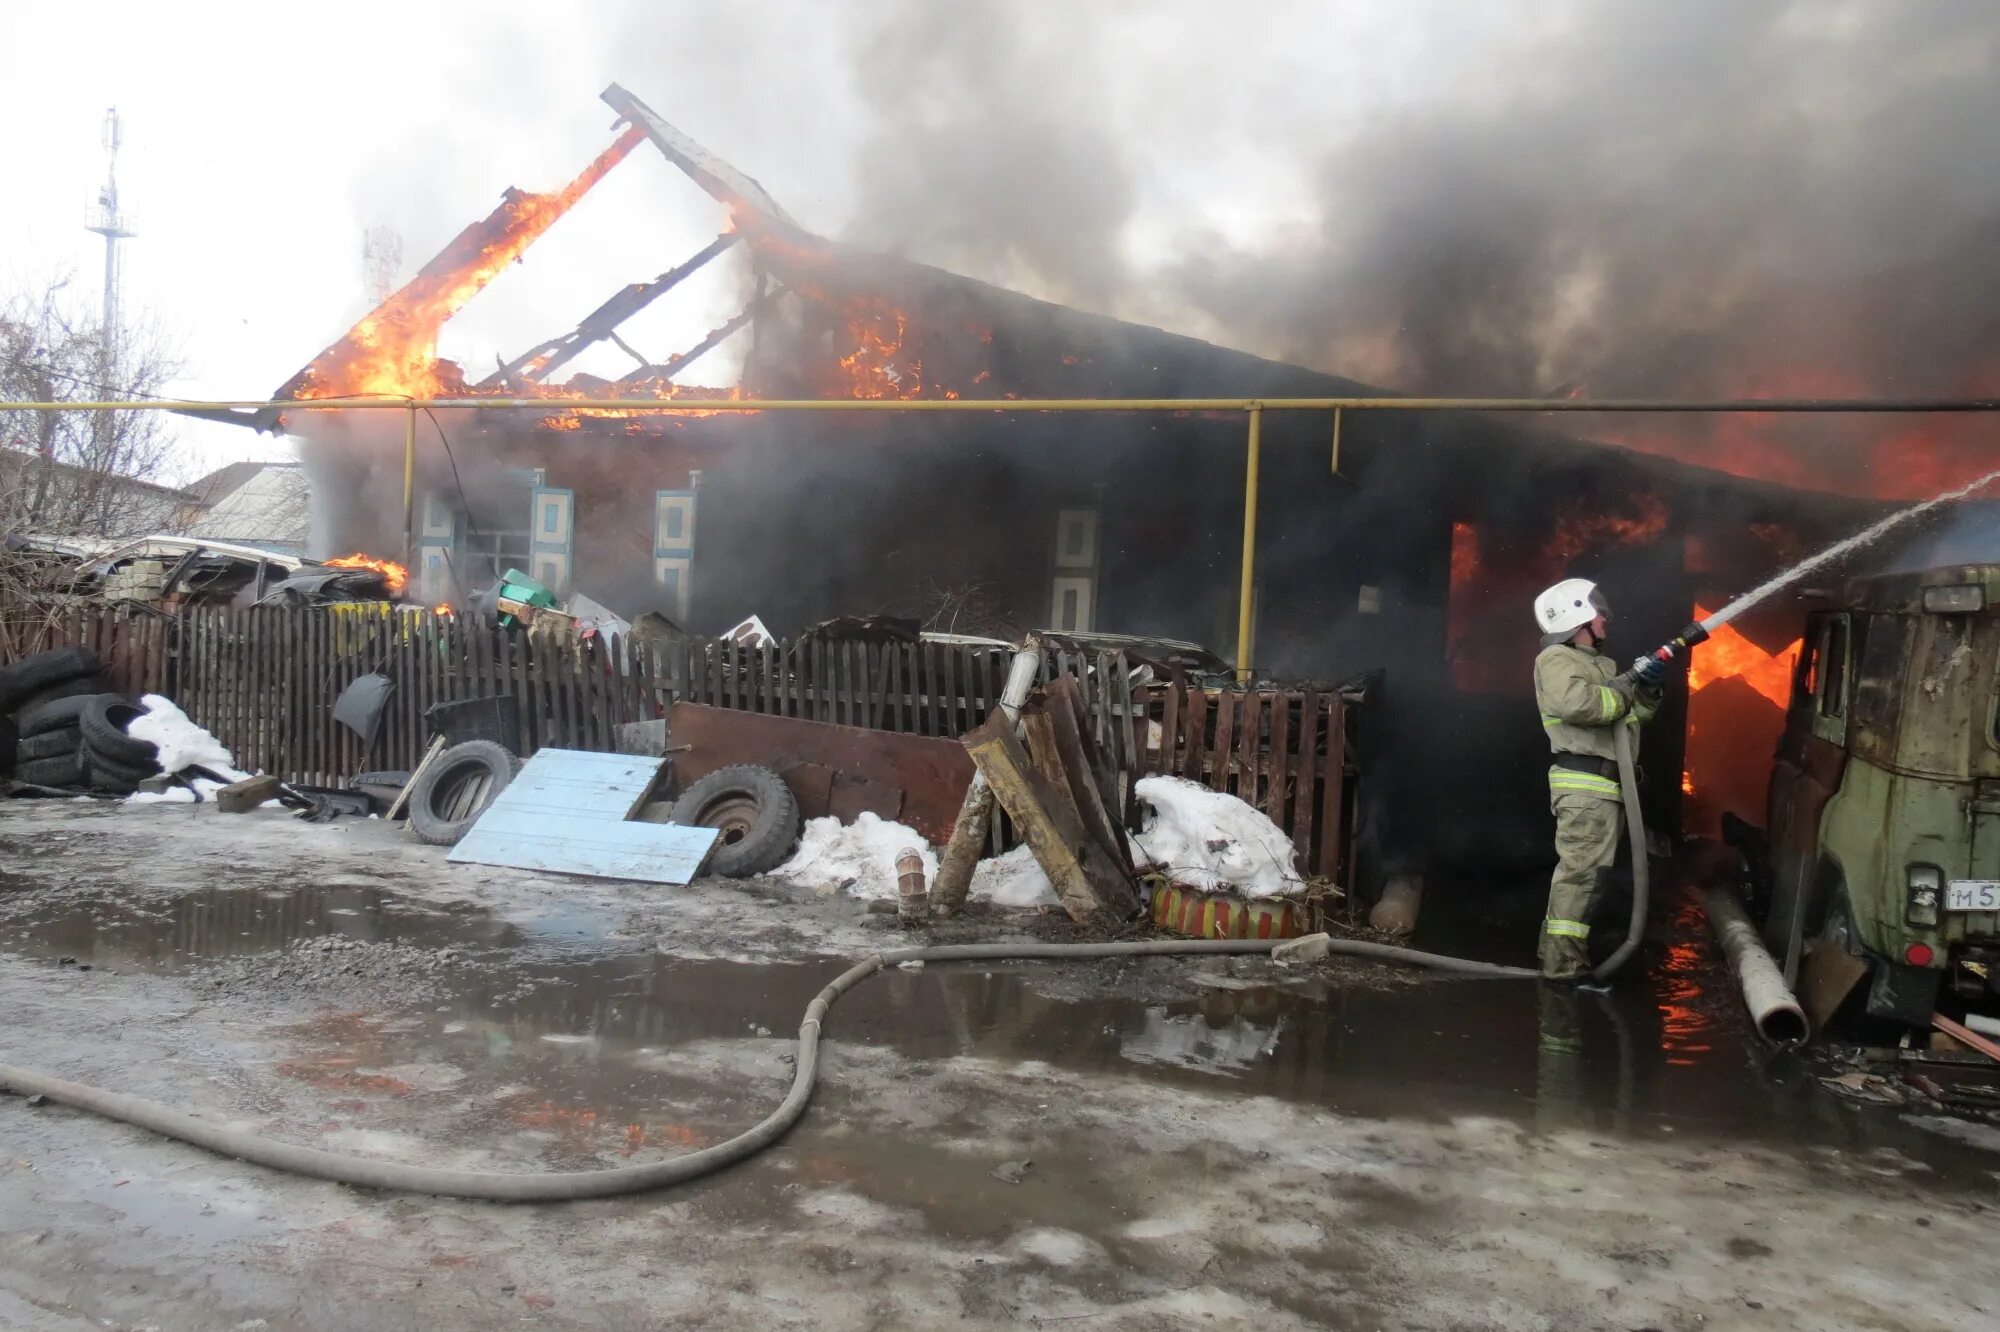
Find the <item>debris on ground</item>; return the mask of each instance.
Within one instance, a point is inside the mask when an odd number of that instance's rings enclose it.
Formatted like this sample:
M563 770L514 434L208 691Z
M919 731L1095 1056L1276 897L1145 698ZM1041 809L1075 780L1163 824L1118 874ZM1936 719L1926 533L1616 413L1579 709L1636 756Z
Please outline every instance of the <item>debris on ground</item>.
M1135 840L1145 859L1176 883L1207 891L1227 891L1252 899L1304 892L1306 884L1292 866L1294 850L1290 838L1264 814L1238 798L1175 776L1153 776L1140 779L1135 789L1145 811Z
M1007 1183L1017 1185L1023 1182L1028 1171L1032 1166L1032 1160L1024 1159L1019 1161L1005 1162L990 1172L991 1177Z
M1889 1079L1872 1073L1856 1070L1835 1076L1819 1078L1820 1083L1836 1094L1845 1098L1872 1104L1895 1105L1902 1104L1906 1098L1904 1090Z
M660 759L543 747L523 765L491 741L473 741L444 752L430 774L415 783L410 800L413 824L429 826L434 813L439 820L424 840L452 847L446 858L455 864L474 864L679 886L693 881L719 838L717 829L632 820L629 816L655 786ZM475 773L465 794L455 795L446 783L452 771L447 761L453 752L467 752L467 771ZM428 803L432 794L451 808ZM472 811L458 816L460 802Z

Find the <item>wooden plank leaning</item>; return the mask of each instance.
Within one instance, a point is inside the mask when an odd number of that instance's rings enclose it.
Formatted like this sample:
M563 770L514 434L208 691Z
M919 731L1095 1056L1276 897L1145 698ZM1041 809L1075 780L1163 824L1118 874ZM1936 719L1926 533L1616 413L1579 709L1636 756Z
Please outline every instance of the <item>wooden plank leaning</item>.
M1130 919L1139 909L1135 887L1108 850L1085 831L1082 817L1067 790L1056 787L1032 762L1014 733L1015 727L1004 711L997 708L988 721L964 736L964 743L999 804L1019 828L1067 913L1079 923L1114 924Z
M995 808L994 791L983 771L975 771L954 825L932 887L931 902L938 914L951 915L963 905L976 864L985 848ZM1040 641L1031 637L1017 650L995 716L1001 717L1010 729L1018 723L1019 712L1033 688L1043 657Z

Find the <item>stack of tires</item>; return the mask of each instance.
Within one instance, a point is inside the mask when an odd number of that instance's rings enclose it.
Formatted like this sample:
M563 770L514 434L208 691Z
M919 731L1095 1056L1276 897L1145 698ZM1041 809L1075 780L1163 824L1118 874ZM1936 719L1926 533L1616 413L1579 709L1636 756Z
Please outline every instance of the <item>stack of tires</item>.
M126 734L130 723L145 712L124 696L111 691L100 661L86 648L64 648L33 655L0 669L0 713L10 720L13 737L9 755L13 780L37 786L114 795L130 795L142 781L159 771L155 746Z

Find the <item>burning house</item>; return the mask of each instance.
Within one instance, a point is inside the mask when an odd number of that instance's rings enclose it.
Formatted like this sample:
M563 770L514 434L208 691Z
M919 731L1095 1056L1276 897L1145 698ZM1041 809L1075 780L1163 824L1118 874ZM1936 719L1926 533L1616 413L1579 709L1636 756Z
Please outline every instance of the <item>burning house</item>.
M287 419L315 476L317 546L409 557L425 601L458 600L512 566L629 615L655 609L699 632L717 632L754 611L779 634L838 614L900 613L955 632L1112 631L1230 645L1236 641L1245 477L1242 415L1167 411L879 413L736 409L742 401L1285 398L1371 395L1363 384L1031 298L924 265L842 246L806 232L759 186L614 85L603 95L627 127L572 183L553 194L514 192L279 390L278 398L487 397L523 405L433 415L415 452L415 495L405 517L402 412L304 412ZM1568 571L1586 573L1611 590L1622 650L1645 648L1772 569L1880 512L1876 501L1798 491L1476 414L1265 412L1249 657L1258 677L1328 681L1369 673L1366 845L1376 854L1487 863L1546 856L1545 745L1530 713L1531 594ZM479 376L437 357L437 329L606 173L643 144L660 151L719 203L724 225L710 245L652 279L621 288L577 325ZM1649 819L1666 828L1758 805L1797 646L1795 601L1719 634L1647 740ZM741 313L677 356L654 362L621 340L619 326L705 264L741 246L751 274ZM742 339L741 382L711 389L682 382L711 349ZM580 352L605 342L634 360L622 377L561 373ZM573 410L532 405L559 396L631 403ZM732 403L732 408L661 415L647 405Z

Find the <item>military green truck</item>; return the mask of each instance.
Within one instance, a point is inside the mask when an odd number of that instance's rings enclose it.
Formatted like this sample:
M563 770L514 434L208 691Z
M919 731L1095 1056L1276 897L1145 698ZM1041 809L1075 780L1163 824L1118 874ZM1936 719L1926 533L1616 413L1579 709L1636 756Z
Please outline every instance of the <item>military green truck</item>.
M1766 942L1795 987L1806 969L1808 1008L1827 974L1844 975L1843 994L1865 975L1868 1014L1926 1026L1936 1009L2000 1012L2000 688L2000 565L1983 564L1859 578L1808 618L1769 792Z

